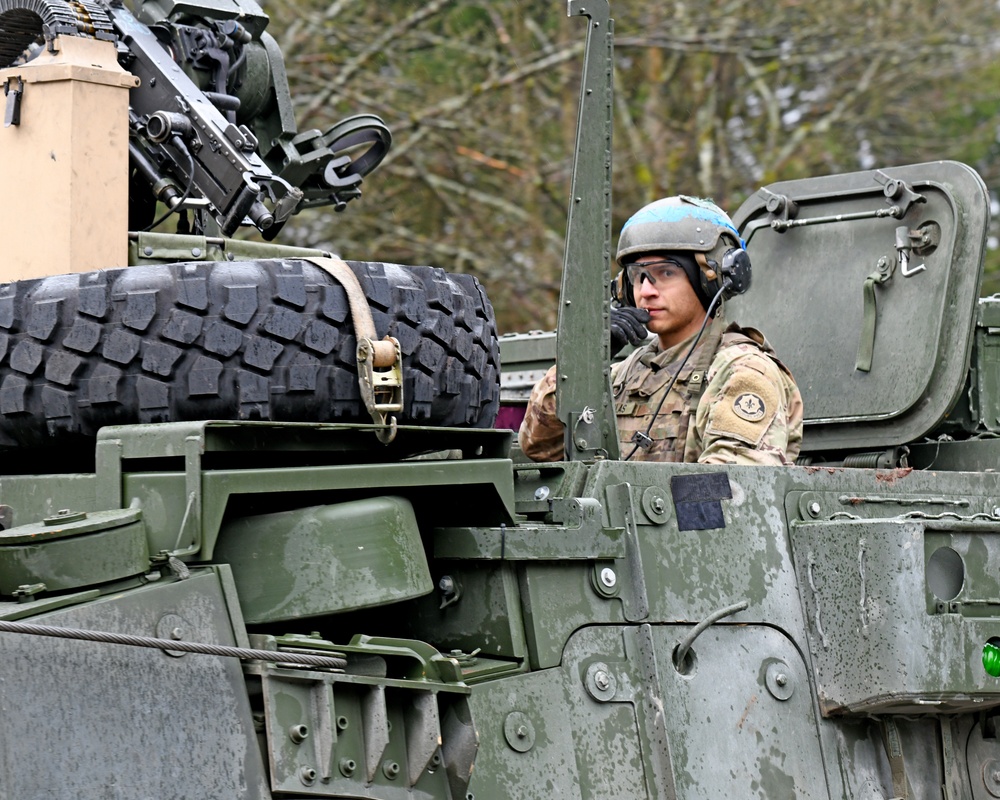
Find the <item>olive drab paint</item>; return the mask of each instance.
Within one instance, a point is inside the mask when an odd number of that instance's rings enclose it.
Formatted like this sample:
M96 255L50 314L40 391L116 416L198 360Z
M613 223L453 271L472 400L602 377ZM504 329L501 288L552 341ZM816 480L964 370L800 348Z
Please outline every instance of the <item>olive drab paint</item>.
M36 284L0 285L0 329L13 331L19 314L31 323L0 344L0 419L5 440L0 472L1 798L367 798L374 800L805 798L1000 798L1000 445L1000 301L978 296L989 213L988 193L973 169L950 161L769 185L733 216L754 263L754 288L729 303L729 318L765 329L805 397L806 433L798 465L778 468L619 461L609 402L606 297L609 262L612 22L606 0L570 1L569 12L587 47L557 346L545 333L505 337L501 399L513 419L536 379L557 359L569 461L538 464L523 459L511 430L483 428L462 413L457 424L249 419L282 392L308 390L311 359L337 335L356 343L355 327L335 331L330 314L293 331L307 294L299 260L325 253L214 236L140 233L128 237L129 282L145 268L180 285L162 339L149 335L132 357L160 366L182 345L197 347L210 323L265 311L262 323L246 333L256 358L284 334L303 345L259 395L247 368L232 419L166 419L146 376L103 362L86 401L109 407L108 387L143 395L142 420L83 431L65 399L87 351L120 353L155 303L147 290L105 295L96 278L63 295L60 275L39 283L27 316L19 298ZM261 46L266 16L250 2L139 4L135 25L189 23ZM273 269L275 283L229 284L211 315L204 261L228 275L233 260ZM412 298L411 272L384 264L363 278L379 308L393 274ZM276 150L295 156L290 99L277 92ZM200 355L165 392L223 380ZM123 304L121 330L109 345L92 325L108 302ZM98 5L39 5L64 37L66 14L99 13ZM732 413L752 423L769 399L735 397ZM491 336L468 367L489 390ZM434 272L426 306L445 307L447 280ZM388 131L361 119L362 141L388 147ZM470 278L457 304L477 295L484 328L489 302ZM403 394L418 386L405 340ZM341 203L351 198L351 174L334 172ZM404 313L441 334L434 317L411 305ZM67 352L45 360L42 347L66 338ZM76 304L69 333L56 326L64 307ZM173 69L166 55L148 60L144 69ZM335 402L357 399L353 376ZM44 393L46 417L27 401ZM2 15L26 0L0 0Z

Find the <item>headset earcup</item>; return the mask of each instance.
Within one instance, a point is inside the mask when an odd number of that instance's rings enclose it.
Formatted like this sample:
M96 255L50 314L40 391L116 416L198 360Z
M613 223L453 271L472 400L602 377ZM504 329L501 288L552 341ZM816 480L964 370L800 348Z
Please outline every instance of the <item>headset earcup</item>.
M627 274L625 269L623 268L616 277L611 280L611 298L621 306L627 306L634 307L636 306L631 283L627 279Z
M720 281L728 281L724 295L727 299L745 292L749 289L751 282L751 264L749 254L743 248L734 248L725 253L722 260Z

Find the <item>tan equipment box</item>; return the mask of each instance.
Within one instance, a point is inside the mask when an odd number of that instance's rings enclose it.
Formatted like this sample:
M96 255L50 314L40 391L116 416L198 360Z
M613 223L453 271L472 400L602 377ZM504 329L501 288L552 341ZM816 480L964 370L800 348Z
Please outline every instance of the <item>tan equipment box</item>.
M0 69L0 79L6 95L4 126L0 128L0 193L16 212L4 215L4 245L0 259L0 280L8 281L127 265L128 195L128 90L139 82L117 64L115 45L108 41L62 35L53 41L52 47L27 64Z

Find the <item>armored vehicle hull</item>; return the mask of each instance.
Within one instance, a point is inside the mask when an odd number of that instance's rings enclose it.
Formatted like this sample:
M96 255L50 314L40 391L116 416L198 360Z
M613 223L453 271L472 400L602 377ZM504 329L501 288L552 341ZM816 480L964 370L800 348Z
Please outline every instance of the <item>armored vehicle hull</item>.
M766 296L823 297L824 309L792 320L745 294L728 311L748 323L763 319L804 390L807 431L800 465L778 468L633 463L619 458L608 380L612 23L605 0L567 5L587 30L559 336L510 339L502 397L492 310L478 282L432 268L343 261L329 253L226 239L245 222L271 238L297 209L326 204L342 210L392 141L382 121L364 114L323 132L297 132L267 16L250 1L137 3L0 0L0 59L7 100L0 185L19 188L16 166L63 170L70 202L51 209L52 249L5 252L0 300L0 756L0 798L370 798L374 800L500 800L504 798L1000 798L1000 498L996 299L977 300L989 202L973 170L947 162L764 187L736 216ZM99 157L122 165L105 188L122 229L88 238L102 216L87 204L79 151L56 159L72 141L34 114L72 107L119 109L120 124ZM559 368L559 414L567 429L565 462L529 464L494 418L514 419L535 374L555 358ZM151 234L159 203L182 220L176 235Z

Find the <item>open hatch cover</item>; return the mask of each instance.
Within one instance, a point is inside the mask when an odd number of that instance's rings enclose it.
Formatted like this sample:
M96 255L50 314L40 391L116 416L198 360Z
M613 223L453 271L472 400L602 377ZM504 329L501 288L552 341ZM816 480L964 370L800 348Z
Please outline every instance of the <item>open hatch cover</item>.
M778 183L759 189L733 216L753 262L751 290L727 303L726 318L763 331L800 386L805 406L804 451L880 448L912 442L932 431L954 405L967 378L989 217L989 194L979 175L961 163L946 161Z

